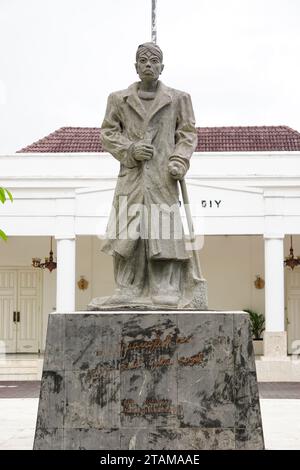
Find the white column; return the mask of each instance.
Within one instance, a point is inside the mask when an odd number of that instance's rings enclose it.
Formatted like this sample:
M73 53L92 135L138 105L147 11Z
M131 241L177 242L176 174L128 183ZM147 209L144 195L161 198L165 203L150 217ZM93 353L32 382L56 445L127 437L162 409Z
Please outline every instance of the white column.
M264 355L274 357L287 355L286 342L285 321L284 298L284 253L283 236L265 236L265 323L264 346Z
M71 312L75 310L75 238L57 238L57 291L56 310L58 313L67 312Z
M284 331L284 255L283 238L265 238L265 305L266 327L266 331Z

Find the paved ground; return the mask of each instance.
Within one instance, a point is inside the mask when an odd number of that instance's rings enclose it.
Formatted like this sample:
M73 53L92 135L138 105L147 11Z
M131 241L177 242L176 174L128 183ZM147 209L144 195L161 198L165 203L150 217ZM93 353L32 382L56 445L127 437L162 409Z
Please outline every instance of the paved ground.
M18 398L13 399L0 399L0 450L32 449L33 443L36 420L38 405L38 398L26 398L22 399Z
M300 399L260 399L265 445L266 449L273 450L300 450Z
M300 450L300 383L260 383L259 385L261 401L260 399L263 425L266 449L295 449ZM0 450L11 449L32 449L38 404L39 388L40 382L0 382Z
M258 384L259 386L259 394L261 399L300 399L300 382L262 382Z
M0 399L5 398L39 398L40 385L40 381L0 381Z

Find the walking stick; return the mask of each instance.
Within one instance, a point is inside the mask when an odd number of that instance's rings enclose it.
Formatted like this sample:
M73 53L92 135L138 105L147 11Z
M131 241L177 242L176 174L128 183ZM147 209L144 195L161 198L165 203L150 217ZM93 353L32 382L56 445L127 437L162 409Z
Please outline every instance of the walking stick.
M193 244L196 240L192 218L189 201L187 189L185 180L184 178L180 180L179 179L180 184L182 197L184 205L187 220L190 238L191 244ZM193 246L192 253L194 264L196 277L199 279L203 278L199 259L198 254L195 248Z

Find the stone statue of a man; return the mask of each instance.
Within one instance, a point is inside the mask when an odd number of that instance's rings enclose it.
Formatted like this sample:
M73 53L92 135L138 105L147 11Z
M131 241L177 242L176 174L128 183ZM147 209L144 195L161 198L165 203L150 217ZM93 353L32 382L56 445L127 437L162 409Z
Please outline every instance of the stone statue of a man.
M103 148L120 161L120 168L106 240L101 250L113 256L116 288L115 293L106 302L119 305L146 304L175 307L189 305L193 296L193 279L191 253L186 250L184 236L180 217L178 180L184 177L189 167L189 161L197 144L197 137L194 114L190 97L187 93L167 87L158 79L164 68L162 50L153 43L143 43L137 49L135 67L140 80L124 90L112 93L108 99L107 108L101 131ZM164 231L162 221L165 216L169 216L169 229Z

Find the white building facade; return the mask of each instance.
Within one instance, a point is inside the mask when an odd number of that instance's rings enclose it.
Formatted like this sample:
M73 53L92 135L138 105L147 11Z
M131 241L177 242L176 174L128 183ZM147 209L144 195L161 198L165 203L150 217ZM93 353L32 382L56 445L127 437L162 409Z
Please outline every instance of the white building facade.
M14 202L7 201L0 209L0 228L8 234L8 241L0 243L0 337L2 352L11 353L25 352L35 353L44 351L48 314L53 311L62 312L83 311L92 298L112 294L114 287L112 259L100 251L107 223L120 164L110 155L103 152L79 152L47 153L27 152L0 156L1 184L13 193ZM289 254L291 234L296 257L300 252L300 151L213 152L195 152L186 179L196 234L203 243L199 253L202 269L208 284L209 309L234 310L250 309L265 314L264 352L258 364L258 373L266 380L300 380L300 368L297 357L300 352L300 266L293 269L284 267L284 258ZM31 267L32 258L49 256L50 237L53 237L53 249L57 262L57 269L51 272ZM79 289L77 282L83 277L88 281L86 290ZM257 276L265 280L265 288L256 288L255 283Z

